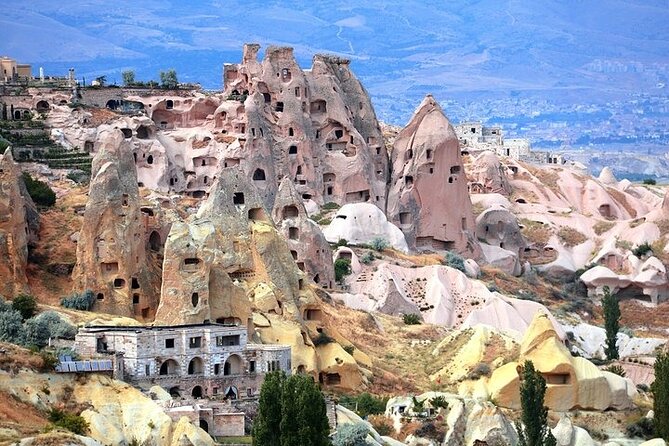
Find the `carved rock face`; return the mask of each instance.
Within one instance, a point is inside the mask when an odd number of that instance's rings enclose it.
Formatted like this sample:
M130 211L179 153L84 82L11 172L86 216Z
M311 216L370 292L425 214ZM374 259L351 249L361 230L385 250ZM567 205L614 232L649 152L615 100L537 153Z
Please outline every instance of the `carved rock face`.
M89 194L77 248L77 261L73 273L74 291L92 290L96 297L95 310L126 316L133 316L144 321L153 319L158 302L158 286L157 277L149 267L146 248L150 237L140 210L140 202L132 152L127 146L121 131L108 127L102 129L99 135L97 153L93 161L92 172Z
M28 282L26 276L26 270L28 254L29 223L28 216L29 209L34 209L34 205L27 192L22 193L25 189L20 170L13 159L11 150L9 147L0 158L0 278L0 295L9 298L28 291Z
M479 251L474 239L475 224L457 138L450 123L437 103L431 96L427 96L423 101L408 124L400 133L394 143L392 154L392 176L387 208L388 219L401 228L407 239L410 249L439 251L452 250L475 254Z

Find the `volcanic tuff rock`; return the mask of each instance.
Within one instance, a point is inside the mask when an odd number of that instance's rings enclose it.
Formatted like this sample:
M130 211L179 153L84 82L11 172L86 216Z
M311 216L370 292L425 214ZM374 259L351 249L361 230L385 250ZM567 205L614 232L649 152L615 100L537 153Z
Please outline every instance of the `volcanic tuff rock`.
M97 153L93 161L90 189L77 246L77 261L73 273L74 290L79 291L90 289L97 296L95 308L99 311L126 316L133 316L147 321L152 319L158 303L158 277L150 267L147 252L148 237L140 208L140 201L132 153L124 139L123 132L107 127L100 132L97 144Z
M498 193L507 196L511 195L512 189L506 174L507 167L501 164L499 156L491 151L483 151L471 164L470 168L466 171L469 181L469 189L470 193Z
M576 408L600 410L613 409L625 409L632 406L632 399L637 392L635 387L631 381L606 371L602 371L586 359L572 356L557 334L549 318L544 314L537 314L525 334L520 350L518 362L509 362L493 372L487 384L489 394L499 406L520 409L519 390L519 380L522 364L527 360L532 361L535 367L546 379L547 385L545 404L550 410L565 411Z
M11 148L7 148L4 155L0 156L0 278L0 294L9 298L28 291L28 283L26 275L26 270L28 254L29 228L29 220L30 210L34 208L34 204L26 191L20 170L14 161L12 155Z
M292 346L292 368L315 375L337 375L341 387L354 388L360 384L362 378L355 360L336 343L316 349L311 339L319 335L320 330L332 335L335 331L322 317L320 302L309 279L299 270L287 245L275 227L266 210L255 186L238 166L221 170L208 198L201 206L197 214L187 221L174 223L167 240L163 268L163 285L161 302L156 315L156 324L167 325L212 322L247 324L252 335L255 325L256 339L266 343L285 343Z
M325 288L332 288L335 280L331 249L319 225L309 218L301 197L297 191L294 184L289 178L285 177L280 184L272 212L272 217L279 230L286 240L290 249L291 253L299 268L316 283Z
M333 202L340 203L368 201L384 208L387 176L387 154L383 146L383 138L368 95L350 70L348 60L330 56L315 55L311 70L303 72L295 61L292 48L268 47L262 62L257 61L258 45L248 43L244 48L242 64L225 64L224 75L225 93L230 98L245 98L241 115L237 109L233 116L222 105L215 113L216 128L237 136L243 149L236 158L248 176L256 180L267 205L271 205L279 180L285 176L295 180L298 192L306 199L312 199L319 203Z
M407 125L400 133L394 143L392 153L392 176L387 208L388 219L403 231L411 249L444 251L452 249L478 257L480 251L474 238L475 224L457 137L453 128L440 107L431 96L427 96L420 105Z

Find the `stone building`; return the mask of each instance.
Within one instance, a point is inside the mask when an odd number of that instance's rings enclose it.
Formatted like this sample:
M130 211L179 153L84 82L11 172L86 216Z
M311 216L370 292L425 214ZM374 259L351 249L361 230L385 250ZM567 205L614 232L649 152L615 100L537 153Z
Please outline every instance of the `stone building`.
M32 78L32 69L30 64L20 64L15 60L6 56L2 56L0 59L0 82L8 83Z
M217 398L239 399L258 396L265 374L271 371L281 370L291 374L291 347L286 345L249 344L246 326L213 324L166 326L127 326L123 327L97 326L81 328L75 338L75 350L82 357L96 357L114 355L122 365L116 365L123 373L122 379L144 390L148 390L155 385L162 387L172 395L196 398Z

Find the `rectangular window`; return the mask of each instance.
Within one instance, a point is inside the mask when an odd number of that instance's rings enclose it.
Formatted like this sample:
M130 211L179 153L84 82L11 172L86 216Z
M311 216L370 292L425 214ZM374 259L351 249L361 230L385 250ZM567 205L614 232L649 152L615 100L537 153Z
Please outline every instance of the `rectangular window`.
M189 340L189 347L192 348L197 348L201 347L201 342L202 338L200 337L191 337Z
M220 364L215 364L214 367L214 373L215 375L219 375L220 373Z
M255 373L256 369L256 364L254 360L250 360L252 361L249 361L249 373Z
M165 348L174 348L175 344L175 340L172 338L168 339L165 339Z
M145 375L148 376L150 375L150 366L151 365L147 364L145 366Z
M217 343L217 346L235 346L240 345L240 335L231 335L227 336L218 336L216 339Z
M247 388L247 396L251 397L252 395L253 397L253 392L252 388Z

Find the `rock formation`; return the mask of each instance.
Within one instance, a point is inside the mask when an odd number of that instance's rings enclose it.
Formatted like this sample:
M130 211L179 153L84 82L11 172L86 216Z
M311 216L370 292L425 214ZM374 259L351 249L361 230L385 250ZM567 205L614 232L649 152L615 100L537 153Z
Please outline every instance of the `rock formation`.
M244 101L240 111L239 102L233 115L225 104L215 111L215 130L237 137L241 150L235 152L229 151L228 157L241 165L247 175L255 180L267 205L271 205L279 180L285 176L294 179L298 191L304 199L312 199L319 203L333 202L340 203L370 201L383 209L385 202L385 187L387 179L387 154L383 146L382 135L367 93L349 69L349 60L316 54L311 71L303 72L295 61L292 48L268 47L262 62L257 61L258 45L248 43L244 48L242 64L226 65L224 72L225 93L229 99Z
M0 295L7 297L12 297L28 291L28 281L26 275L30 231L29 214L34 205L25 189L20 169L13 160L11 148L6 148L4 155L0 156L0 278Z
M288 178L284 178L279 187L272 212L272 218L287 242L293 257L300 269L317 284L325 288L332 288L335 278L330 246L319 226L313 220L309 219L301 197L297 191L292 181Z
M394 143L392 153L392 176L387 208L388 219L403 231L411 249L441 251L454 250L476 256L479 252L474 236L475 224L457 138L452 126L437 103L431 96L427 96L420 105L407 125L400 133Z
M331 243L337 243L341 238L352 244L368 244L377 238L385 240L391 247L400 251L407 252L408 248L404 235L398 227L388 221L380 209L368 203L346 204L337 211L334 217L324 232L327 241Z
M186 222L173 224L165 248L162 296L155 323L162 325L214 322L236 324L247 324L251 336L256 342L289 344L292 348L292 366L294 370L311 374L327 385L354 388L361 383L362 378L355 360L336 343L316 347L313 341L323 332L330 334L335 332L323 318L320 302L309 279L298 268L288 246L275 227L254 184L238 166L221 169L208 198L201 206L197 214Z
M538 314L527 331L521 345L518 362L510 362L495 370L488 383L488 394L501 406L520 410L519 389L519 369L526 360L532 361L535 367L546 378L547 386L544 402L548 408L557 411L566 411L575 408L599 410L629 408L632 404L632 398L636 393L636 388L631 381L609 372L600 370L586 359L572 356L558 336L549 318L544 314Z
M140 207L140 201L132 153L121 131L108 127L101 130L97 144L97 153L93 161L92 174L87 205L77 247L77 261L73 273L74 291L92 290L96 297L95 310L103 312L134 317L146 321L152 320L158 304L158 277L147 254L149 239Z
M500 206L493 206L483 211L476 219L476 231L479 241L480 241L491 247L489 248L482 245L484 255L489 263L502 269L506 272L513 275L519 275L521 272L521 265L520 261L523 254L526 243L521 233L517 218L507 209ZM501 255L500 249L510 253L507 255ZM508 258L509 262L500 262L502 258ZM499 250L495 250L491 248L499 248Z
M475 158L467 170L467 175L469 179L469 192L473 194L484 193L498 193L507 196L511 195L512 189L506 175L507 167L502 164L498 156L493 151L484 151Z

